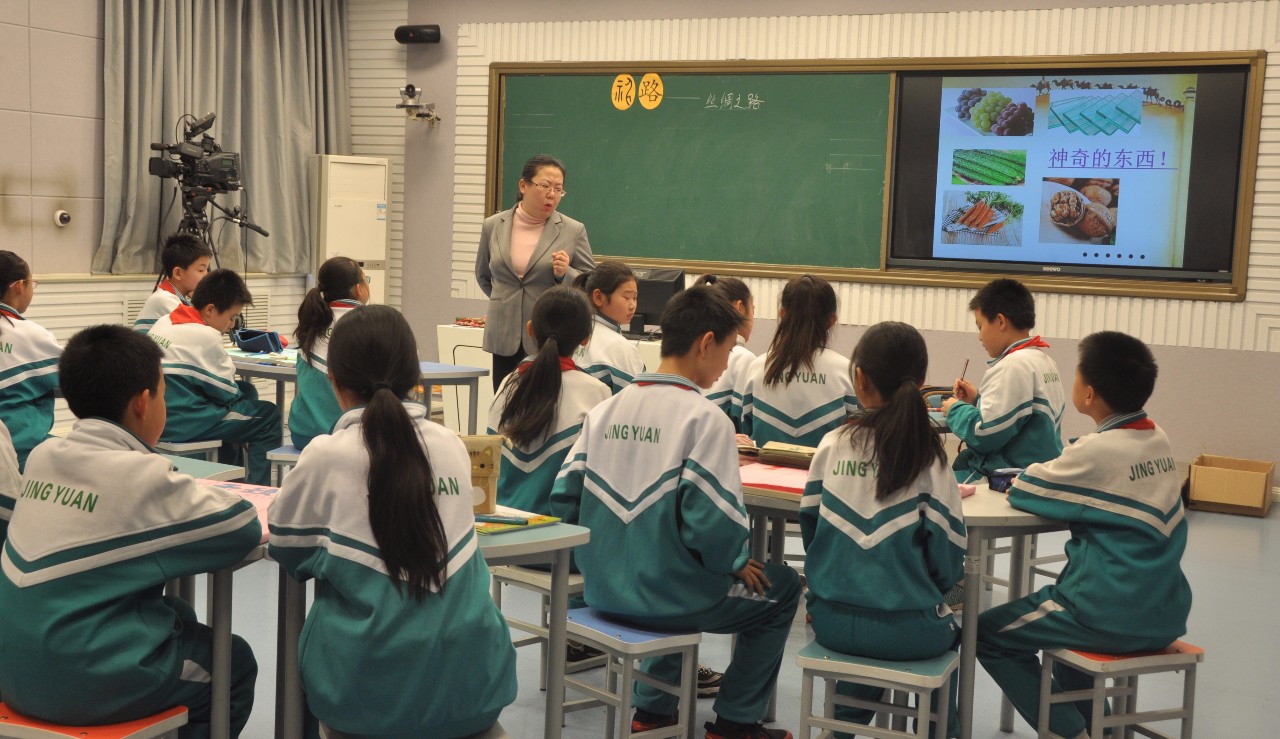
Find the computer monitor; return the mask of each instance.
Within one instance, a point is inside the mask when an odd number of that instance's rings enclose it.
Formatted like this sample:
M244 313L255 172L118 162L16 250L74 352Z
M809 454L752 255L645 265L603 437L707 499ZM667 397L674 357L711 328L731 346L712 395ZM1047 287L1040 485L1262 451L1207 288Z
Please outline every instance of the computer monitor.
M638 299L637 308L629 327L629 334L646 334L646 326L657 326L668 300L685 288L685 274L683 269L647 268L632 269L637 281Z

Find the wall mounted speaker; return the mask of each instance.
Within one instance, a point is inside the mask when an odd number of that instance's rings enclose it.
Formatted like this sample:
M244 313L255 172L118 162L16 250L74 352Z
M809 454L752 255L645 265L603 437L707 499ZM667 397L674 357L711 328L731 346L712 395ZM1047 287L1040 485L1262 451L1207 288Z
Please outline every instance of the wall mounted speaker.
M394 32L395 40L402 44L425 43L439 43L441 39L440 25L435 24L430 25L408 25L398 26Z

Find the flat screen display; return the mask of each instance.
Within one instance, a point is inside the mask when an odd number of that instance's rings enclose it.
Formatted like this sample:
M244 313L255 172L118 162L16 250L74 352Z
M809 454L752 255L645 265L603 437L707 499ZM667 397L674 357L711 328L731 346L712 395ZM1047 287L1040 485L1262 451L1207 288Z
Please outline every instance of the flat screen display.
M888 266L991 271L1106 275L1171 280L1230 281L1248 73L1248 67L1032 71L999 74L956 71L900 74Z

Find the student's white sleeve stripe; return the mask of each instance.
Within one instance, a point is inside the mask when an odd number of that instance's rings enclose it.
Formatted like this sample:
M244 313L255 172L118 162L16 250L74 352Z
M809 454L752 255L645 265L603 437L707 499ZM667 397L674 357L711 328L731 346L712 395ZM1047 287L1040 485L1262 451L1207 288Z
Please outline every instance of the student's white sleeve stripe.
M749 527L746 515L727 500L707 481L699 474L693 474L685 477L691 482L719 509L729 518L745 528Z
M934 523L945 532L949 541L962 549L966 547L967 542L966 537L955 532L950 522L944 514L933 507L925 504L923 507L925 517Z
M918 524L919 514L917 510L913 509L896 518L885 522L868 535L848 521L827 508L822 506L820 513L823 519L846 535L855 543L863 549L871 549L892 535L902 530Z
M211 675L204 667L193 661L188 659L183 661L182 670L180 676L180 680L188 682L193 682L207 684L211 683Z
M1048 489L1022 477L1018 482L1019 489L1023 492L1052 500L1078 504L1141 522L1147 524L1167 537L1171 535L1183 518L1184 512L1180 505L1178 512L1166 523L1156 516L1138 508L1083 494L1056 489Z
M204 371L187 368L179 365L165 364L164 369L166 375L178 375L195 379L228 393L235 394L238 390L234 383L223 378L214 377Z
M801 499L801 508L814 507L820 505L822 497L821 493L816 494L804 495Z
M161 538L150 540L44 568L28 573L22 572L10 559L6 551L0 561L0 566L9 580L19 587L27 587L90 571L131 559L230 533L248 524L250 520L257 520L257 510L249 509L225 520L200 528L184 531Z
M43 367L39 367L15 374L0 381L0 389L6 389L20 384L33 378L53 374L57 372L57 366L56 362Z

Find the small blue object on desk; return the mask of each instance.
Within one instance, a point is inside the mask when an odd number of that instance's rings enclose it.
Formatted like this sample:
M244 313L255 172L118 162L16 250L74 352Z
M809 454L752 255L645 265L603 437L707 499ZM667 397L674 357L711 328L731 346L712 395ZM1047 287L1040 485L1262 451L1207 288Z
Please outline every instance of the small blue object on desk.
M529 522L527 518L515 516L507 516L487 514L479 514L474 516L476 521L482 523L495 523L517 525L528 525Z
M989 485L992 490L1001 493L1006 492L1011 486L1012 480L1023 472L1023 468L1002 468L994 471L988 478Z

